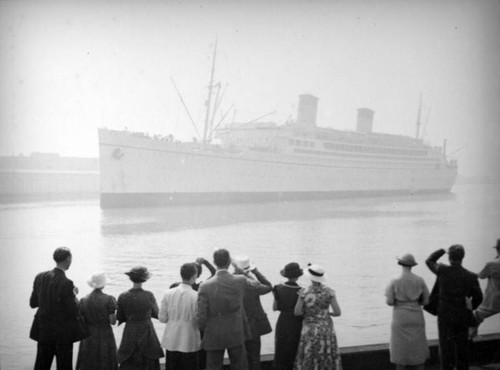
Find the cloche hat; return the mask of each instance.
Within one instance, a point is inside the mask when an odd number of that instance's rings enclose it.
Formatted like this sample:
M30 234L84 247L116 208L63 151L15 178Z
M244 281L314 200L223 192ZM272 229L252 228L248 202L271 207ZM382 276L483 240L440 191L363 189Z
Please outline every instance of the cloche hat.
M106 285L108 280L104 272L100 271L96 272L95 272L88 278L87 282L90 287L94 289L101 289Z
M129 271L124 273L127 275L133 280L131 281L143 282L147 281L151 276L151 275L146 267L142 266L135 266Z
M295 278L299 277L303 275L303 271L300 267L298 263L292 262L285 265L284 269L281 270L280 273L283 277L290 278Z
M398 263L401 265L405 266L412 267L418 264L415 260L414 256L412 254L408 253L400 257L397 257Z
M316 264L309 264L307 270L307 274L309 278L313 281L318 282L324 282L326 280L324 276L324 269L320 266Z

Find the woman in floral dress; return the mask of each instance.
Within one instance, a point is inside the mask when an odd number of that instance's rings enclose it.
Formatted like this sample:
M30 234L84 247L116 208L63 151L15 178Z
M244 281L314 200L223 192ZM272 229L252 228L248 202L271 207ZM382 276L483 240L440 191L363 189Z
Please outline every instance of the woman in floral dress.
M311 285L307 288L303 288L298 292L299 297L294 311L295 315L303 315L303 321L301 335L294 368L298 370L342 370L341 359L336 336L331 316L341 316L341 310L337 302L334 290L323 284L325 280L323 268L318 265L309 265L306 272L311 281ZM331 306L332 311L329 310Z
M81 311L89 325L91 336L81 341L80 344L76 368L78 370L113 370L117 369L116 343L111 325L115 325L117 304L114 297L103 293L103 289L107 282L106 275L102 272L96 272L88 279L88 285L94 289L92 292L80 301L80 305Z
M118 298L117 318L119 323L126 322L117 356L120 369L127 370L160 370L160 366L159 359L164 357L164 353L154 328L151 318L158 319L159 309L153 293L142 289L142 283L146 281L151 277L146 267L141 266L137 266L126 272L133 284L133 288L121 294Z

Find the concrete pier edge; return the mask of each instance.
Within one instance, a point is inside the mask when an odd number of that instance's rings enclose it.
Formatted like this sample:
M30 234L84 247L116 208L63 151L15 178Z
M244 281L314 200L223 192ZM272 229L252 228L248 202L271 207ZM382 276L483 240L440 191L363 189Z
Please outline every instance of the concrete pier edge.
M345 347L340 348L344 370L387 370L395 368L394 364L390 364L389 347L388 343L380 344ZM496 364L500 363L500 333L496 333L477 336L471 343L470 362L471 365L479 365ZM426 368L437 369L439 362L439 349L437 340L429 340L430 356L426 363ZM262 370L271 370L274 354L265 354L261 356L262 362ZM227 358L223 369L229 370L230 368ZM163 363L162 369L166 368Z

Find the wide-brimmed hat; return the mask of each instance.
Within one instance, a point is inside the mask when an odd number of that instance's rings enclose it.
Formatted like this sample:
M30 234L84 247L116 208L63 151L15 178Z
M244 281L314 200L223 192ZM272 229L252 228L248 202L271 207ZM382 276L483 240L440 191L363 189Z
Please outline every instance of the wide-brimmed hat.
M135 266L129 271L124 273L127 275L134 281L143 282L147 281L151 276L151 275L146 267L142 266Z
M397 257L398 263L404 266L412 267L418 264L415 260L414 256L412 254L408 253L400 257Z
M494 247L493 245L493 248L500 249L500 239L497 239L497 243Z
M248 256L244 255L242 255L238 256L232 257L232 264L236 267L244 272L250 271L254 269L255 265L251 262Z
M321 266L314 264L309 264L307 269L306 271L308 276L312 281L319 282L324 282L326 280L324 276L324 270Z
M290 278L295 278L299 277L303 275L303 271L300 267L298 263L292 262L285 265L284 269L281 270L280 273L283 277Z
M104 272L98 271L89 276L87 282L90 287L94 289L102 289L106 285L108 280Z

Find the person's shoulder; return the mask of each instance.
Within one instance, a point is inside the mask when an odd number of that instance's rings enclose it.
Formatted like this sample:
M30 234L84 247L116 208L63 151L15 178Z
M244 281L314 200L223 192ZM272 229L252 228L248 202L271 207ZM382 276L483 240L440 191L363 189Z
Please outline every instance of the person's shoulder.
M251 287L249 288L253 288L255 287L259 284L257 280L252 280L246 277L245 275L233 274L232 277L235 283L236 284L240 285L246 288Z
M326 285L322 285L324 291L325 291L329 294L333 296L335 296L335 290L332 288Z
M119 300L127 299L131 294L131 291L129 290L127 290L119 294L118 299Z
M116 298L114 296L103 292L104 293L102 293L105 300L112 301L116 301Z
M39 280L51 275L51 273L52 275L54 270L48 270L40 272L35 276L35 280Z
M198 292L204 291L208 289L210 289L211 286L217 283L217 277L215 276L203 282L199 285L198 290Z
M467 278L473 280L478 280L478 275L475 273L465 268L463 268L464 273Z
M499 269L500 267L500 258L496 258L486 263L485 267L491 268L494 269Z
M232 274L233 278L238 281L242 281L245 282L247 281L247 277L243 275L237 274Z
M177 292L179 292L183 290L183 288L180 284L172 287L172 286L164 292L163 296L168 299L177 294Z
M152 292L148 290L142 290L142 294L147 296L150 297L152 296L153 298L154 296L153 292Z
M419 282L425 282L425 281L421 276L416 274L412 272L410 276L412 276L413 279Z

